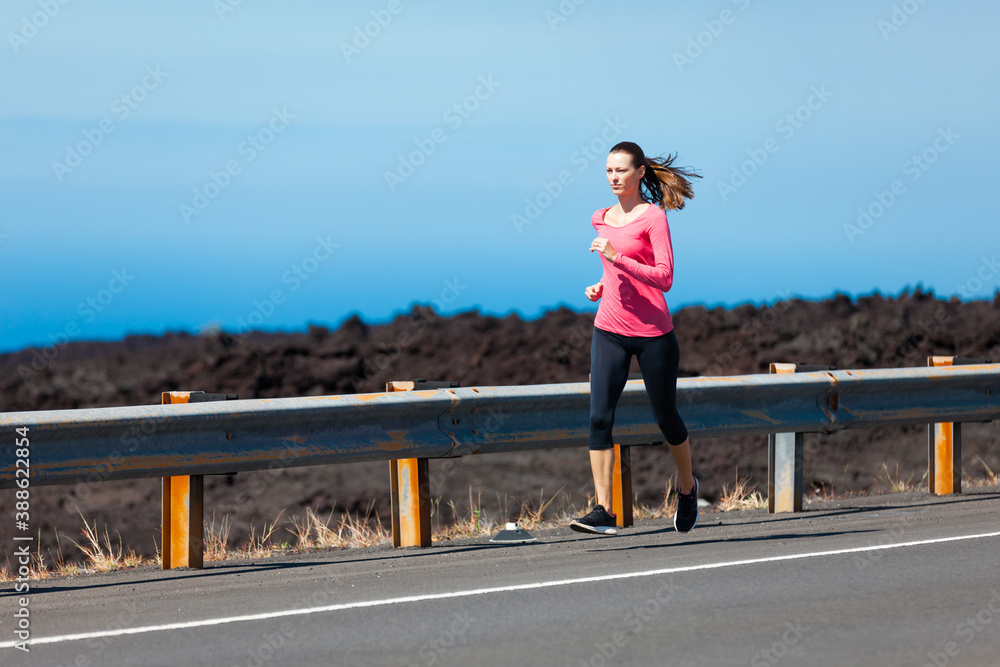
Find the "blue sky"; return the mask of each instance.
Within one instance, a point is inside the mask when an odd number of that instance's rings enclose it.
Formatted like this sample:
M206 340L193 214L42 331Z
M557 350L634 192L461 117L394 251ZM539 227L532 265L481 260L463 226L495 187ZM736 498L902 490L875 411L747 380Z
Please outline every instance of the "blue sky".
M691 3L459 2L147 2L8 0L0 9L0 146L0 350L143 333L253 325L268 330L302 330L309 321L334 327L352 314L380 323L420 302L445 314L468 310L533 317L559 305L594 312L583 287L600 279L600 259L590 252L592 211L615 203L603 174L607 149L618 140L636 140L650 155L673 153L704 176L685 210L668 213L677 265L669 306L774 302L778 298L897 292L915 284L964 299L989 298L1000 283L1000 238L992 201L997 171L1000 49L995 38L1000 6L984 1L814 3L748 0Z

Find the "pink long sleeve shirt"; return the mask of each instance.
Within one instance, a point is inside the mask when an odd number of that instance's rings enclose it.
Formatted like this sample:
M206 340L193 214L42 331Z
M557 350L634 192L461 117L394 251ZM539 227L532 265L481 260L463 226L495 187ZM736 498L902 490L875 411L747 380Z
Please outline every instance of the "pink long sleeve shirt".
M674 265L671 238L665 212L656 205L651 205L641 215L626 225L618 227L605 223L604 218L610 207L597 210L592 217L592 224L600 237L607 238L618 254L613 264L600 254L603 267L603 292L594 324L599 328L624 335L650 337L668 333L673 330L672 319L663 294L672 287Z

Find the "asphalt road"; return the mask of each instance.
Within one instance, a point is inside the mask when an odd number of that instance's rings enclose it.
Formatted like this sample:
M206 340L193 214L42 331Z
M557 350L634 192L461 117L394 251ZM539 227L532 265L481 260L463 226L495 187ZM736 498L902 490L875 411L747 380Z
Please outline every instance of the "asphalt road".
M563 528L535 533L540 543L517 546L491 546L486 538L445 543L423 550L382 548L311 553L266 560L211 563L203 571L149 569L38 582L30 591L30 653L11 648L18 596L7 583L0 599L0 666L203 665L262 667L273 665L571 665L752 665L1000 665L1000 489L993 487L946 498L904 494L813 504L802 514L768 515L762 511L705 515L693 533L679 536L667 521L641 522L617 538L587 537Z

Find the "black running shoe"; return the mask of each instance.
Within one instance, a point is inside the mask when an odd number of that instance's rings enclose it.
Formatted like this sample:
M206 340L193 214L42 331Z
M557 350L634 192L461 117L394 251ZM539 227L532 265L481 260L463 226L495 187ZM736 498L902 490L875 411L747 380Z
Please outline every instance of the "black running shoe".
M615 515L609 514L602 505L598 504L589 514L581 518L573 520L570 524L570 528L575 531L600 534L605 535L618 535L618 529Z
M696 476L694 479L694 486L689 494L681 493L678 489L678 505L677 510L674 516L674 526L676 531L680 533L686 533L692 530L695 526L698 520L699 510L697 499L699 486Z

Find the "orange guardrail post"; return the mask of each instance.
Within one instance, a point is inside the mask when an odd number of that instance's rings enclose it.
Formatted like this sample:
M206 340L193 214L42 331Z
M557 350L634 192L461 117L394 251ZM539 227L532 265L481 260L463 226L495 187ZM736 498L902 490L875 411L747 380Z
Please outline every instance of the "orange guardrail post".
M630 447L614 444L614 453L613 483L612 496L612 511L617 514L616 523L621 528L633 526L633 504L631 476Z
M947 423L928 424L928 482L930 494L945 495L961 493L961 423ZM928 367L953 366L954 356L932 356L928 358Z
M204 486L203 475L162 477L161 541L161 568L165 570L180 567L203 568L203 542ZM171 391L162 393L161 404L175 404L213 400L236 399L237 395Z
M394 548L413 546L426 547L431 546L430 500L428 459L390 459L391 521ZM391 381L386 383L386 392L457 387L460 383L444 381L429 381L420 378L408 381Z
M390 460L391 473L393 478L392 513L393 541L394 548L412 546L427 547L431 546L430 503L428 488L428 459L414 459Z
M962 443L960 422L952 422L928 424L928 482L930 494L935 495L961 494L961 457ZM948 356L929 356L927 366L932 367L990 363L989 359L976 359Z

